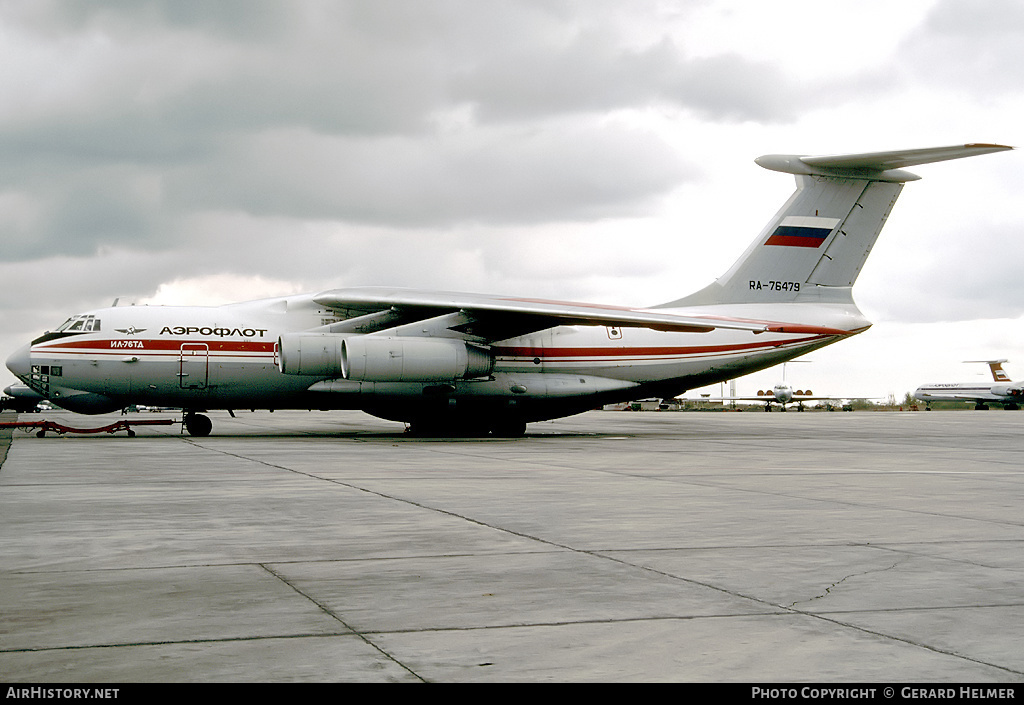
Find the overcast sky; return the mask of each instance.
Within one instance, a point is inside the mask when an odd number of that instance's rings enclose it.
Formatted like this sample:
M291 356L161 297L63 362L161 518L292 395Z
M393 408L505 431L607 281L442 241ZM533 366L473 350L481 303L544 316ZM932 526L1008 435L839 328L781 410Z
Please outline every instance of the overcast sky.
M792 176L762 170L752 160L766 153L827 154L988 142L1024 146L1024 4L1016 0L787 1L693 0L220 0L0 0L0 358L75 312L112 303L210 304L348 286L397 285L646 306L678 298L721 276L794 189ZM1007 357L1010 376L1024 379L1024 212L1024 151L915 167L922 180L908 184L855 288L855 298L875 326L866 333L808 356L814 363L788 366L787 382L824 394L899 397L925 382L982 380L988 369L962 361ZM736 390L747 395L782 380L779 368L741 379Z

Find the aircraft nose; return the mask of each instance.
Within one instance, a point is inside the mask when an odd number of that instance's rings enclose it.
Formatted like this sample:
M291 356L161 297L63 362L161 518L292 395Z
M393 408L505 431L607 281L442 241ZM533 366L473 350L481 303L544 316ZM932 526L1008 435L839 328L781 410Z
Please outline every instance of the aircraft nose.
M23 379L29 376L31 371L30 352L31 345L26 344L10 355L6 361L6 365L9 370L18 377Z

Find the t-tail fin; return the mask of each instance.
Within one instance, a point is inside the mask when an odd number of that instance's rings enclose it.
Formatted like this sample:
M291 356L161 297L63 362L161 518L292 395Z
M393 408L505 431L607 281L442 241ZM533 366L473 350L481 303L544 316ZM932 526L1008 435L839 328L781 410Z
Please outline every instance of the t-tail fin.
M986 364L990 367L991 373L995 382L1007 382L1011 381L1008 375L1002 367L1002 363L1008 362L1006 359L1000 359L997 360L964 361L967 362L980 362Z
M661 306L672 307L723 303L852 302L851 289L906 181L917 180L917 175L901 170L905 167L1008 150L1012 147L990 144L971 144L951 147L820 157L785 155L762 156L755 162L768 169L796 175L797 190L735 264L719 280L687 297Z

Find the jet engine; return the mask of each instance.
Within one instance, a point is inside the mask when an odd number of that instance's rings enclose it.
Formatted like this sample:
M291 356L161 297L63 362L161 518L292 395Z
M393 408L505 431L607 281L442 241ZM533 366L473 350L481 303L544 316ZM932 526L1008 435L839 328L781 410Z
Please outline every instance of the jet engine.
M342 377L352 381L391 382L437 382L488 376L494 367L494 360L488 349L464 341L444 338L388 337L366 336L346 336L341 345L341 361Z
M487 348L455 339L415 337L392 337L319 333L293 333L280 336L278 343L278 367L283 374L340 377L353 381L384 382L437 382L488 376L494 368L494 359Z
M991 393L998 396L1009 396L1024 399L1024 388L1016 384L1010 384L1008 385L993 385L990 389Z
M323 377L338 377L341 373L341 344L344 336L339 334L319 333L292 333L280 336L278 340L278 368L283 374L298 375L315 375Z

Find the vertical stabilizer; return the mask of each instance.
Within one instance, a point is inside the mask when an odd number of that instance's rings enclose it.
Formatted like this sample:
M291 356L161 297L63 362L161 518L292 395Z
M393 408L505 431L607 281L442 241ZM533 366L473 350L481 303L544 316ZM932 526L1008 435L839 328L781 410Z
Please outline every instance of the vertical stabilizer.
M980 362L989 365L994 382L1007 382L1011 381L1009 376L1002 367L1002 363L1007 362L1007 359L1001 359L997 360L964 361L968 363Z
M720 279L688 297L662 305L662 308L724 303L852 302L852 288L905 183L920 178L901 169L903 167L1011 149L1000 145L977 144L952 147L823 157L768 155L755 160L762 167L795 175L798 188L741 257Z

